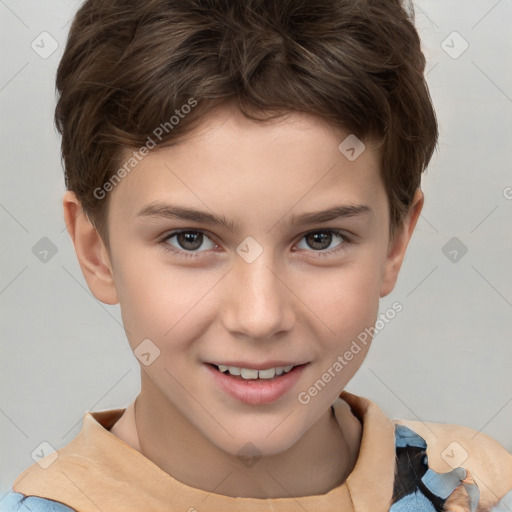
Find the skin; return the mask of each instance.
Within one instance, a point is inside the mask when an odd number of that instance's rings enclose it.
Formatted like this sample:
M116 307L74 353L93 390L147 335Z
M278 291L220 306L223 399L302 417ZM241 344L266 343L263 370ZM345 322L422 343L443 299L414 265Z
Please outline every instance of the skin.
M136 419L124 427L138 433L137 449L174 478L190 486L232 497L273 498L322 494L343 482L355 465L362 427L356 417L348 413L346 426L339 427L329 407L364 361L370 342L305 406L298 401L297 394L308 389L349 347L358 334L375 324L380 299L392 291L407 247L423 205L423 194L418 189L406 219L390 240L388 202L379 171L379 153L366 141L366 150L352 163L337 148L348 134L339 132L316 116L295 112L276 122L259 125L247 119L233 107L224 106L211 112L187 139L174 146L151 152L110 192L108 214L110 252L88 220L73 192L65 192L63 203L65 218L85 280L95 297L106 304L120 304L124 326L132 351L147 337L160 349L160 355L148 366L141 364L141 391L136 400ZM271 404L247 405L225 394L214 382L204 362L235 360L254 361L277 359L309 363L292 391ZM191 221L135 217L140 209L155 200L182 205L221 215L238 223L237 230ZM367 204L371 213L321 223L294 225L287 223L292 215L321 210L336 204ZM264 251L249 264L235 250L247 236L252 236ZM262 458L249 469L236 454L250 441ZM201 230L204 237L196 243L171 235L173 229ZM199 255L194 259L164 251L165 244L182 251ZM325 242L304 236L314 231L324 232ZM347 237L329 236L329 230L342 230Z

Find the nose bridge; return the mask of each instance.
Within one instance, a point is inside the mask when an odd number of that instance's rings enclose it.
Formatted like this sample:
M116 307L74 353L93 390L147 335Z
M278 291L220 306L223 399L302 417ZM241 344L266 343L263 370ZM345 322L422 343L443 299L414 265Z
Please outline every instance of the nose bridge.
M253 241L248 241L248 245L241 244L237 250L239 254L235 262L231 277L228 284L228 292L230 298L227 302L228 306L225 319L226 327L232 331L237 331L255 339L271 337L277 332L289 329L293 320L289 293L286 286L282 281L283 277L275 268L274 256L271 250L258 249ZM245 248L246 252L239 251Z

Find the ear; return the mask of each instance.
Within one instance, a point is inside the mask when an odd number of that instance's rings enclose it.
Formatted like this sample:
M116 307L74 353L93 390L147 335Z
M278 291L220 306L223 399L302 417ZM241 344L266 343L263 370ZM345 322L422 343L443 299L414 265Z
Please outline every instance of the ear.
M405 254L408 245L424 204L424 196L421 190L418 188L415 193L411 206L408 213L404 219L402 224L396 228L394 237L390 241L387 258L384 265L383 274L380 291L380 298L388 295L393 289L396 283L398 276Z
M113 305L119 302L113 276L112 266L108 252L97 230L91 223L84 212L74 192L66 191L63 198L63 204L64 216L67 230L72 240L83 275L92 294L101 302Z

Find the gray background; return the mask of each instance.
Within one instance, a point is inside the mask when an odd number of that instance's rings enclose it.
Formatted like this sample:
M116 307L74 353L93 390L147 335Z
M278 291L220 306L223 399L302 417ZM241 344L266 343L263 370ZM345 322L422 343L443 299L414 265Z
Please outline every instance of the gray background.
M374 400L390 417L463 424L493 437L512 452L512 346L510 334L512 323L512 234L512 178L511 163L512 103L511 36L512 2L508 0L423 0L416 2L416 22L428 60L427 76L440 125L440 146L422 182L427 202L410 246L394 293L381 302L382 313L397 299L405 309L378 334L366 362L346 389ZM54 78L72 16L80 2L68 0L0 0L0 30L2 61L0 72L1 143L0 220L2 238L0 264L1 357L0 434L0 499L10 487L15 477L34 461L31 455L43 440L58 449L78 434L85 411L125 407L139 391L139 367L124 335L118 307L100 304L88 291L63 221L61 199L65 190L59 152L60 141L53 126ZM42 260L41 245L44 236L56 247ZM52 42L42 31L47 31L59 46L52 55L39 55L50 51ZM454 236L456 245L444 247ZM38 53L30 46L39 44Z

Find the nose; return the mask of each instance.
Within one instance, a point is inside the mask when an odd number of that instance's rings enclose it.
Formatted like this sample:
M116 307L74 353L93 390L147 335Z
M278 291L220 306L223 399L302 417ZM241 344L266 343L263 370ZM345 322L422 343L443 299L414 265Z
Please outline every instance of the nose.
M292 328L295 321L295 315L293 309L293 303L297 300L294 294L286 284L284 272L276 268L270 251L264 251L261 255L250 263L239 257L235 260L234 266L224 284L226 296L222 310L222 317L225 328L235 336L243 336L251 340L263 340L270 339Z

